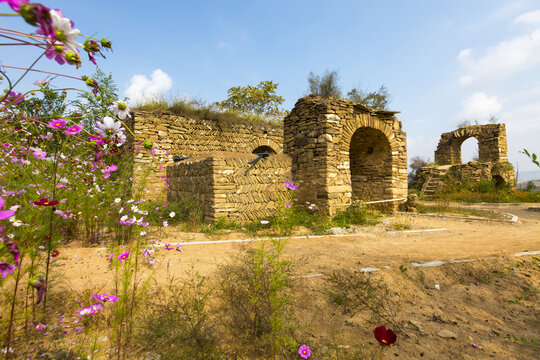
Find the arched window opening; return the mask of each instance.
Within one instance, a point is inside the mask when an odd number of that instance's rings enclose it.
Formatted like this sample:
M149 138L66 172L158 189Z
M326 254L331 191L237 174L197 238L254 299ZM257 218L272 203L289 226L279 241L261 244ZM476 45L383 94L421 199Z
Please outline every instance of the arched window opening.
M252 151L253 154L262 153L267 152L271 154L271 155L276 154L276 151L269 146L263 145L264 146L259 146Z
M479 161L479 147L478 140L474 137L470 137L464 140L461 144L461 163L467 163L471 161Z

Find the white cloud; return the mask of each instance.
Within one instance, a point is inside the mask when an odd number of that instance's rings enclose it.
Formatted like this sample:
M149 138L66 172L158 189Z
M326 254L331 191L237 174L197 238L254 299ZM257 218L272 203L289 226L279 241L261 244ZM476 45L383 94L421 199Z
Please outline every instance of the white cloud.
M488 81L500 80L508 77L520 71L533 68L540 65L540 28L529 33L518 36L510 40L502 41L496 45L488 48L486 52L483 56L475 57L473 49L465 49L461 51L457 57L466 73L459 77L459 83L463 86L467 86Z
M523 14L517 17L514 21L514 23L531 24L540 24L540 10L535 10Z
M171 89L172 85L172 80L169 75L160 69L157 69L152 72L151 79L149 79L144 75L139 74L135 75L131 78L129 87L124 91L125 95L130 99L130 103L139 104L145 100L145 99L158 97Z
M459 119L472 120L477 120L481 123L489 119L489 117L498 113L502 109L502 105L498 100L496 96L489 96L482 92L476 92L462 102L462 111L458 115Z

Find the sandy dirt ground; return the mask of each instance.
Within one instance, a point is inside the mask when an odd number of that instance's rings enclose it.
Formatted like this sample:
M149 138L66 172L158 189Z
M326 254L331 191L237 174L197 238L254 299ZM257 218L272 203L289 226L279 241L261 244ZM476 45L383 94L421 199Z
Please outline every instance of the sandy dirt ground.
M367 268L382 269L367 275L382 279L388 285L396 312L395 322L399 324L398 341L387 353L398 359L540 359L540 305L540 262L534 259L540 257L540 211L531 211L527 208L540 205L490 205L491 210L518 215L518 223L462 220L449 217L436 218L401 214L383 218L382 223L376 226L355 228L339 236L324 236L289 239L284 256L294 261L301 286L295 286L295 297L298 303L299 328L307 335L299 341L312 344L313 359L339 358L339 351L347 353L360 348L370 349L377 346L362 314L353 317L330 305L325 294L325 280L334 270L343 269L362 271ZM201 241L215 241L250 238L244 233L230 233L210 236L198 233L186 233L169 226L162 235L161 243L184 243L181 253L160 248L156 256L159 262L154 269L146 268L145 273L154 272L156 279L164 279L167 271L180 277L191 268L214 279L217 266L226 262L244 246L256 246L257 242L192 244ZM82 248L73 244L62 249L54 265L54 281L76 291L87 289L109 291L112 287L112 274L108 266L106 248ZM394 231L394 223L410 223L411 230ZM434 261L444 261L443 265L435 267L413 266ZM451 331L450 337L444 337L440 330ZM304 235L300 229L295 235Z

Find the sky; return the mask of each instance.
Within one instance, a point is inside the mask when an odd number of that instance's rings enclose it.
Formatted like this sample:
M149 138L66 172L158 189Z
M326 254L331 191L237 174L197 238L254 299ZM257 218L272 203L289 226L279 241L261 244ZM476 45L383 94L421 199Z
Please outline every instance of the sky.
M285 98L284 108L291 110L298 99L307 94L307 77L309 73L322 74L327 70L337 70L344 94L354 86L370 92L385 84L393 98L388 108L401 112L397 116L407 134L409 159L416 156L432 160L441 133L454 130L464 121L486 124L492 115L506 124L510 162L521 171L538 170L520 151L523 147L540 154L540 0L447 0L373 1L357 0L187 1L150 2L146 1L42 1L49 8L60 8L83 34L112 40L114 51L97 62L105 73L111 73L120 90L120 95L136 103L143 96L153 95L170 99L177 97L193 98L211 102L225 100L229 87L253 85L269 79L280 84L276 92ZM38 54L36 49L18 49L1 47L0 64L28 67ZM79 76L94 73L95 67L86 60L80 70L41 59L36 68ZM2 17L3 26L29 32L33 29L16 18ZM463 146L463 160L470 161L477 147L476 140L467 140ZM27 86L43 76L33 73L21 86ZM9 7L2 2L0 12L9 12ZM54 85L65 86L63 80L55 79Z

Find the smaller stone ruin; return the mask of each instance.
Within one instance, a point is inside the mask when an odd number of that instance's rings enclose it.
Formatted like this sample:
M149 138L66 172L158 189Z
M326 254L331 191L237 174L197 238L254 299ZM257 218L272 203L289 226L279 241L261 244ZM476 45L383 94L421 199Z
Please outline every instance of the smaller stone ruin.
M508 161L507 142L505 124L489 124L482 125L465 126L453 131L442 134L435 153L435 166L422 167L417 174L417 181L421 187L421 193L428 197L444 186L442 181L445 177L463 181L495 180L497 186L508 184L515 186L515 172L513 167ZM476 138L478 142L478 161L471 161L467 163L462 163L461 148L463 142L472 137Z

